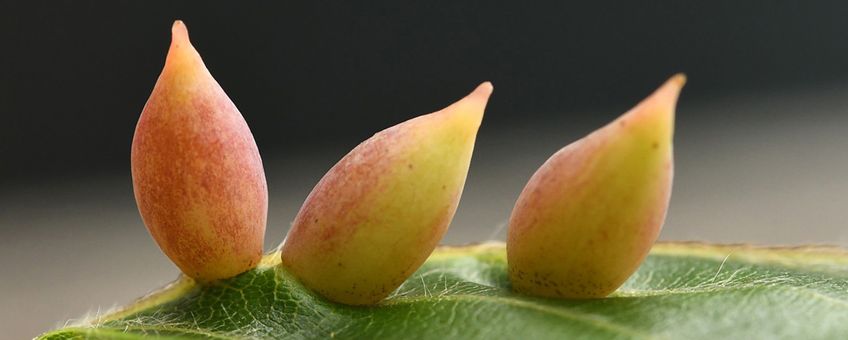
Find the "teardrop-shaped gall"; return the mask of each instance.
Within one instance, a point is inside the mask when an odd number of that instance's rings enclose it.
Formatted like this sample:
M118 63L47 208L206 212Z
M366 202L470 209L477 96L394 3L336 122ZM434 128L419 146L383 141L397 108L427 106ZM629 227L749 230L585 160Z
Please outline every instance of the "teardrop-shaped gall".
M131 162L134 191L140 213L147 228L164 253L187 275L199 281L208 281L231 277L248 270L258 264L262 254L267 211L267 191L263 167L256 143L243 117L206 68L199 54L190 43L185 25L179 20L172 26L172 42L161 74L140 116L132 143Z
M531 178L518 199L510 219L507 244L509 276L514 290L531 295L560 298L593 298L604 297L616 290L638 267L647 255L658 235L665 218L671 192L673 168L672 141L675 108L679 93L686 80L682 74L673 77L648 98L611 123L558 151L545 162Z
M282 262L303 284L332 301L356 305L375 304L387 296L420 267L442 238L452 219L461 195L468 171L476 136L492 86L485 82L467 97L440 111L418 117L381 131L355 148L329 170L309 195L295 219L282 249Z

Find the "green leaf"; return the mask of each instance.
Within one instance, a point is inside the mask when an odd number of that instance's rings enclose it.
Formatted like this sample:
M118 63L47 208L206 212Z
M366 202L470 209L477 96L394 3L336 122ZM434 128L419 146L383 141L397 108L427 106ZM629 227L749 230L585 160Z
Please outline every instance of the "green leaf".
M690 243L658 244L636 274L611 297L593 300L549 300L518 295L510 291L503 243L488 243L469 247L444 247L437 250L421 269L384 302L375 307L352 307L331 303L308 291L280 266L278 253L269 254L257 269L218 283L202 286L183 278L123 309L89 321L42 335L43 339L99 338L108 339L136 339L141 337L238 339L245 338L316 338L491 339L495 338L556 339L570 338L613 339L683 339L751 338L824 339L844 338L848 331L848 254L836 248L756 248L745 246L718 246Z

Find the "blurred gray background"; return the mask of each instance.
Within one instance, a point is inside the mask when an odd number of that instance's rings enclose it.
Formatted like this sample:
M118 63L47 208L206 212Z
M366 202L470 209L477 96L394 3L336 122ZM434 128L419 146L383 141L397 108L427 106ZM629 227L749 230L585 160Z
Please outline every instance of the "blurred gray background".
M844 19L848 6L839 2L713 2L695 5L669 1L624 4L539 2L520 6L509 2L432 2L402 5L387 1L367 4L255 3L239 6L214 2L199 7L188 2L71 1L0 3L0 228L0 338L28 338L89 313L95 314L128 302L177 277L178 271L148 236L135 207L129 170L129 149L135 122L164 62L172 19L185 19L193 41L213 73L247 118L263 155L271 198L265 248L271 249L281 241L304 198L324 172L356 144L385 127L446 106L488 79L496 86L481 130L462 202L444 243L455 244L504 238L506 221L517 195L533 171L556 150L599 127L637 103L675 72L684 71L690 76L679 105L675 141L676 175L670 212L660 239L765 244L831 244L848 246L845 211L848 206L848 24Z

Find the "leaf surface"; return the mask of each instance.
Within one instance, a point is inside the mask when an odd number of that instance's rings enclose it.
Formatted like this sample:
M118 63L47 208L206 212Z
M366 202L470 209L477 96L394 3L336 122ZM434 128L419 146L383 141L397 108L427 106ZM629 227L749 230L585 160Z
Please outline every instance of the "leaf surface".
M352 307L328 302L305 288L279 265L279 253L268 254L258 268L231 279L208 285L199 285L184 277L164 288L120 310L42 335L42 339L128 339L149 338L172 339L195 338L229 339L280 338L303 339L326 338L355 339L379 338L428 339L484 339L507 338L544 339L582 338L599 339L651 339L782 338L829 339L845 337L848 332L848 253L836 248L758 248L742 245L709 245L694 243L669 243L656 245L643 265L618 291L608 298L591 300L551 300L523 296L511 292L506 271L505 246L501 243L486 243L474 246L438 248L424 265L388 299L375 307Z

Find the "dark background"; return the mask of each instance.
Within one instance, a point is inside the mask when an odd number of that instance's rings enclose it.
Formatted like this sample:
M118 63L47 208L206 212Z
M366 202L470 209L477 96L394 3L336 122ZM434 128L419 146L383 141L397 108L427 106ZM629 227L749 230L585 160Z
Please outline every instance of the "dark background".
M492 80L497 90L486 116L486 129L505 128L517 122L542 122L574 110L599 107L612 109L603 117L565 117L601 122L626 109L673 73L685 71L691 79L684 98L701 100L724 94L757 92L841 81L848 76L848 6L842 2L754 1L664 1L642 2L544 1L540 2L444 1L409 2L374 1L358 4L341 1L248 2L128 1L19 1L0 4L0 110L4 118L0 128L0 180L5 182L44 176L70 176L127 171L129 147L135 122L160 72L168 46L171 22L178 17L187 23L193 41L211 71L244 114L264 154L295 153L314 146L356 143L383 127L441 107L458 98L484 80Z
M848 3L836 1L684 1L618 2L372 1L362 3L305 1L225 2L203 1L0 1L0 327L1 337L25 338L125 303L173 279L179 273L146 233L133 199L128 157L135 124L163 66L174 19L185 20L193 42L213 74L240 109L254 133L264 161L270 196L266 248L271 249L283 238L302 201L323 173L352 147L379 130L418 115L443 108L488 79L495 87L478 139L462 201L444 243L460 243L503 238L512 204L528 178L550 154L624 112L677 71L690 77L676 112L674 198L660 239L769 244L825 243L848 246L845 211L848 197Z

